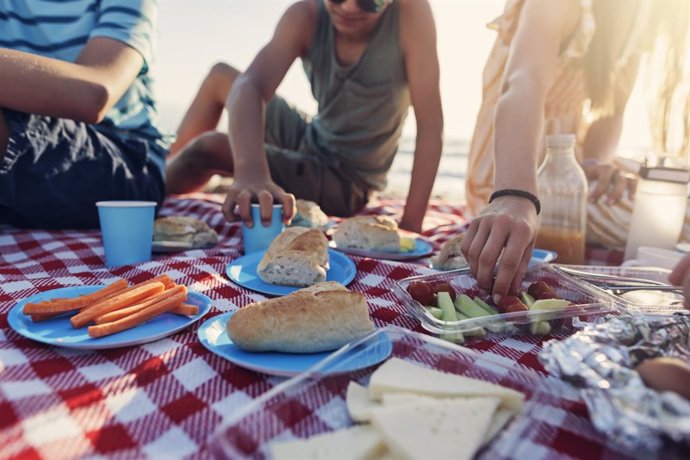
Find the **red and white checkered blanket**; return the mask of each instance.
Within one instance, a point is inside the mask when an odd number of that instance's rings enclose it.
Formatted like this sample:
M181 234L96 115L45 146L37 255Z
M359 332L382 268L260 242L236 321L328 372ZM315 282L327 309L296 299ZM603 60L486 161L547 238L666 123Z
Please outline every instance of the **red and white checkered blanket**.
M117 276L134 283L165 272L176 281L212 298L214 307L209 317L247 304L264 297L234 285L223 273L228 262L242 254L238 226L225 223L220 210L221 196L200 194L167 200L160 215L184 214L202 219L219 233L221 242L214 248L156 257L150 262L108 270L103 265L103 252L99 231L26 231L0 227L0 458L67 458L87 456L138 457L187 456L205 458L211 455L207 442L218 427L238 409L282 380L243 369L206 350L195 337L199 324L159 341L139 346L102 351L77 351L51 347L25 339L9 328L6 315L18 301L39 292L66 286L93 285ZM571 397L555 396L540 403L531 413L534 429L510 452L501 453L507 457L532 458L578 457L583 458L607 458L621 456L609 447L589 422L584 405ZM395 280L430 271L421 264L354 258L358 272L350 288L365 293L373 319L378 326L391 324L420 331L418 323L406 314L390 288ZM545 375L537 359L541 341L532 337L476 341L469 346L510 366L524 367ZM433 201L427 216L424 233L437 246L463 227L466 221L463 208ZM400 201L379 199L367 213L399 215L403 209ZM591 261L607 263L610 252L589 252Z

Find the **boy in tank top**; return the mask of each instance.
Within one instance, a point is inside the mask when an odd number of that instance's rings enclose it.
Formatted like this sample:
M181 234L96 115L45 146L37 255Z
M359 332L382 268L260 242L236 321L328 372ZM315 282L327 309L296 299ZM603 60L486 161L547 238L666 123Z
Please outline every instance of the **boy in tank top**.
M259 52L244 74L225 64L213 66L181 124L166 172L168 193L187 193L201 189L215 173L235 178L222 208L227 220L234 221L236 205L240 218L251 226L250 202L260 202L262 221L270 221L272 203L282 204L286 222L294 215L294 197L316 201L328 215L349 216L365 206L371 192L386 188L386 175L397 151L399 138L410 106L414 109L417 131L414 163L406 206L399 226L412 231L420 231L441 156L443 119L439 87L439 71L434 20L427 0L303 0L292 4L282 16L269 43ZM319 109L315 116L309 117L292 107L274 92L297 57L301 60ZM215 131L224 106L229 112L229 135Z

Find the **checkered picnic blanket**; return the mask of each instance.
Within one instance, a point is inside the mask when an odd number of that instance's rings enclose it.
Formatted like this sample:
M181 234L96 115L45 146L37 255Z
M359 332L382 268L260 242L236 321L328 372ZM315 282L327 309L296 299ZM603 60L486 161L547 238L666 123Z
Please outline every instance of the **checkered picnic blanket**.
M179 457L206 458L212 455L207 441L231 414L283 380L240 368L205 349L196 338L199 323L179 333L146 345L102 351L79 351L50 347L21 337L8 326L7 313L21 299L57 287L103 284L118 276L135 283L163 273L212 299L214 307L207 317L238 308L264 297L232 284L223 273L228 262L242 254L239 227L225 223L220 211L221 195L198 194L167 200L160 215L185 214L204 220L219 233L220 242L215 248L154 257L150 262L107 270L103 265L103 250L98 231L24 231L5 227L0 229L0 458L143 457ZM590 424L584 405L563 387L541 402L531 413L535 428L503 456L525 458L552 458L562 456L586 458L609 458L621 455L610 448ZM377 326L394 325L421 332L418 322L405 315L404 308L390 290L395 280L430 272L424 265L354 257L358 273L350 288L364 293ZM537 359L541 340L533 336L475 341L468 346L506 365L535 371L541 380L548 381ZM438 247L466 223L463 208L440 202L431 202L423 234ZM378 199L367 212L375 214L401 215L402 205L399 200ZM606 262L609 253L590 252L595 262ZM318 407L304 408L318 418Z

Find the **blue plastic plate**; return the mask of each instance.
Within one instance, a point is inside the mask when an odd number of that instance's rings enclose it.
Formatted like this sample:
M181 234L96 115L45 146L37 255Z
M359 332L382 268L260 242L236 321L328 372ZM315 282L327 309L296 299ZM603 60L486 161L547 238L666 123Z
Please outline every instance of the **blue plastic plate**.
M415 238L415 246L413 250L406 252L371 251L347 248L339 248L335 242L336 241L329 241L329 246L341 252L356 256L380 259L395 260L401 261L408 260L412 260L428 256L433 253L433 247L429 242L421 238Z
M210 351L241 367L265 374L281 376L293 376L307 370L325 358L331 355L332 351L306 354L270 352L251 352L243 350L232 342L227 333L227 321L236 312L232 311L206 320L200 327L198 331L199 340ZM366 353L357 353L354 358L333 365L330 369L326 367L322 373L342 373L354 371L375 365L386 359L392 351L392 341L386 334L380 334L378 338L379 343Z
M238 258L229 263L226 267L226 273L230 280L241 286L254 291L269 295L280 296L287 295L301 288L300 287L276 285L265 283L257 274L257 267L263 256L266 251L259 251ZM333 250L328 250L330 268L327 273L327 281L335 281L345 285L349 284L354 278L356 274L356 267L353 261L346 256Z
M36 323L28 316L23 314L23 306L27 303L48 300L56 298L71 298L93 292L105 286L79 286L60 288L40 293L23 300L16 304L10 311L8 315L8 323L13 330L27 338L50 345L78 349L105 349L137 345L154 341L175 333L189 326L203 317L211 308L211 300L203 294L189 291L186 303L195 305L199 307L199 314L193 317L184 316L167 313L139 326L108 336L97 338L93 338L88 335L86 327L76 329L72 327L67 315Z
M537 261L547 263L551 262L557 258L557 253L552 251L540 249L534 249L532 253L532 257L531 261Z

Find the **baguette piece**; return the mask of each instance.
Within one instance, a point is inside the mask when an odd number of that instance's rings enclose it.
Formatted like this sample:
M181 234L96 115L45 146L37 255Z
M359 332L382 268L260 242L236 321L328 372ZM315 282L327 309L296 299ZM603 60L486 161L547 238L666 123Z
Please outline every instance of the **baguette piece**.
M326 273L329 268L328 241L320 230L301 227L294 227L287 229L276 238L265 253L257 268L257 274L265 282L270 284L294 286L309 286L326 280Z
M468 264L460 249L462 242L464 238L464 234L460 234L445 242L438 255L431 258L432 267L439 270L453 270L467 267Z
M327 226L329 221L327 216L321 209L318 204L312 201L300 199L296 199L296 212L291 224L291 226L296 226L311 228L323 228Z
M227 326L229 336L234 343L245 350L257 352L272 351L294 353L313 353L334 350L373 331L374 325L369 317L367 305L364 296L360 293L350 291L341 286L334 289L325 282L306 289L299 290L286 296L254 303L240 309L231 316Z
M161 242L175 242L186 243L195 248L206 247L214 245L218 242L218 234L204 222L192 217L180 216L170 216L156 219L154 223L154 241Z
M333 239L339 248L345 248L370 251L369 250L396 252L401 250L401 240L398 230L397 222L392 218L385 216L357 216L345 220L338 225L333 234Z

